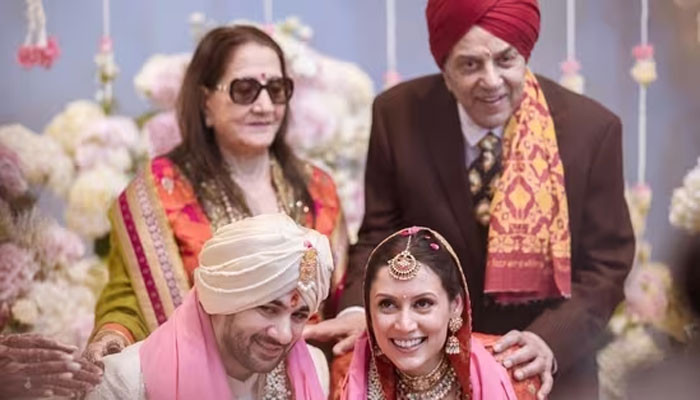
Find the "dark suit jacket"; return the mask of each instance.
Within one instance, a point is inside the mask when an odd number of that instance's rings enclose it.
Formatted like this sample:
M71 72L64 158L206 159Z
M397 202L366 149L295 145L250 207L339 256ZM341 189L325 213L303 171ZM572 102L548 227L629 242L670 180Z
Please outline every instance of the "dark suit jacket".
M372 126L366 172L366 209L358 243L351 249L349 266L341 308L362 303L362 284L364 265L372 248L392 232L411 225L428 226L443 234L454 248L462 263L471 296L474 331L503 334L511 329L528 330L540 335L554 352L560 371L565 371L586 355L593 355L600 341L601 334L614 308L623 299L622 285L633 261L634 237L623 193L624 187L620 119L597 102L569 91L547 79L538 77L553 117L560 154L564 167L572 245L572 299L521 306L502 307L493 304L483 295L486 243L486 230L479 227L474 217L471 196L467 184L464 145L455 99L447 90L441 75L431 75L400 84L378 96L374 102Z

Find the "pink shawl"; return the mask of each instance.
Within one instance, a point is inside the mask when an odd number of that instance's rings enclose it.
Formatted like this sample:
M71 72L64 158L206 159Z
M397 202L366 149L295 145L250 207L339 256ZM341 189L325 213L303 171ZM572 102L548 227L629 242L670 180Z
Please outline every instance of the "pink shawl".
M177 308L171 318L148 337L140 349L141 370L149 400L198 399L232 399L225 370L221 360L209 316L201 307L195 290L191 290L182 305ZM325 397L317 376L315 367L304 340L299 340L292 348L286 360L289 380L296 399L304 399L321 400Z
M469 375L473 400L517 400L516 395L507 371L484 347L477 339L472 338L470 345L471 349L469 367L470 371ZM344 385L342 396L342 400L363 400L367 398L368 382L369 358L371 354L369 338L365 332L358 340L355 345L352 359ZM462 371L456 371L459 375Z

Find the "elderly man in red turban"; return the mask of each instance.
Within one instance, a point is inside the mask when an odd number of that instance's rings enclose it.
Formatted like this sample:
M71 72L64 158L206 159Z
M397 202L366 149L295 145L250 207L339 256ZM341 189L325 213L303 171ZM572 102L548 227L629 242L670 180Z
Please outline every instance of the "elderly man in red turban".
M562 398L561 388L581 387L590 391L581 398L596 398L594 356L607 321L622 296L622 285L634 257L634 238L623 192L621 124L619 118L595 101L572 92L530 71L526 64L539 34L540 16L537 0L429 0L426 11L431 51L441 73L404 82L379 95L375 101L366 173L366 212L357 243L352 249L341 307L360 306L363 268L370 251L380 240L399 228L414 225L428 226L443 233L461 260L472 298L473 330L504 335L493 348L497 354L514 345L522 346L512 355L501 359L518 380L538 375L542 378L541 398L551 389L556 376L552 398ZM347 309L340 317L309 328L308 337L338 336L363 329L363 315ZM352 341L352 334L335 346L337 351Z

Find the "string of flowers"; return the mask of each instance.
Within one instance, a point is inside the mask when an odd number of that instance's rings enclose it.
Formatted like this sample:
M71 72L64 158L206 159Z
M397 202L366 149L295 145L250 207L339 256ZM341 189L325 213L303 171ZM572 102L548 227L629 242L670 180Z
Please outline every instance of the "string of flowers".
M396 44L396 11L395 0L386 0L386 46L387 70L384 75L384 88L386 89L395 85L400 82L401 82L402 78L397 69Z
M599 399L604 400L627 400L627 380L632 372L660 361L667 355L672 343L684 343L688 341L688 327L692 322L692 316L672 278L671 270L666 264L652 261L650 244L644 237L646 222L652 200L652 191L645 181L646 156L647 88L657 77L652 45L648 41L649 8L647 0L641 0L641 43L633 48L633 52L636 62L630 72L633 78L639 85L639 136L637 184L625 191L637 243L635 262L624 286L625 301L618 306L607 326L616 337L597 354L599 389ZM671 220L678 219L688 220L688 207L678 206L671 210ZM676 204L687 205L689 197L684 190L674 194ZM687 183L695 182L691 176Z
M562 75L559 82L565 87L575 92L580 93L584 93L585 78L579 73L581 66L576 57L575 40L576 3L575 0L567 0L566 11L567 41L567 59L560 64Z
M53 36L47 36L46 27L46 17L43 5L41 0L26 0L27 10L28 29L23 43L18 50L17 55L17 62L25 68L29 69L35 66L40 66L46 69L51 67L60 54L57 38Z
M114 59L113 42L110 33L110 0L103 0L103 31L99 46L99 50L95 58L95 62L97 65L97 79L99 87L95 98L102 107L106 114L111 114L114 108L113 83L119 71Z
M656 64L654 58L654 48L648 41L649 9L649 5L648 0L641 0L642 11L641 12L641 43L633 48L633 54L636 60L635 64L630 72L632 77L639 84L638 123L638 169L637 178L638 184L645 184L647 136L647 89L649 85L657 79Z
M273 0L263 0L263 11L264 21L265 25L271 25L273 22Z

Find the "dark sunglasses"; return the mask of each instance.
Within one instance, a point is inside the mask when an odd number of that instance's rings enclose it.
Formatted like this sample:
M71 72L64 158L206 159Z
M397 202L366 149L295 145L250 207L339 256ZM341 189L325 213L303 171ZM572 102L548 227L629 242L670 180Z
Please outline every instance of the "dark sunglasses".
M293 82L290 78L286 77L269 79L266 84L262 84L258 80L251 78L234 79L229 85L220 84L216 86L216 90L221 91L228 92L232 101L237 104L246 105L254 103L259 96L262 90L266 90L272 103L280 105L288 102L292 96L294 87Z

